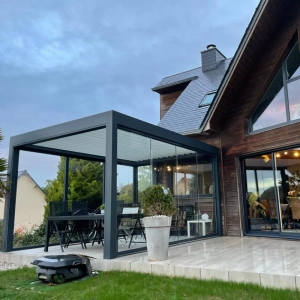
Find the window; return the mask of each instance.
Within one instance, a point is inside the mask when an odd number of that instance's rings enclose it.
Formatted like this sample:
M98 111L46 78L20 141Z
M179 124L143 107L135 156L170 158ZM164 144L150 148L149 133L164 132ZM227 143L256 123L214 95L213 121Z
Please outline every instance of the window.
M211 104L211 103L213 100L216 93L217 92L212 92L214 93L209 93L205 95L205 96L201 102L199 106L200 107Z
M293 47L287 58L282 65L268 89L251 117L250 126L250 131L256 131L292 121L300 118L300 100L299 96L300 90L300 58L298 40Z

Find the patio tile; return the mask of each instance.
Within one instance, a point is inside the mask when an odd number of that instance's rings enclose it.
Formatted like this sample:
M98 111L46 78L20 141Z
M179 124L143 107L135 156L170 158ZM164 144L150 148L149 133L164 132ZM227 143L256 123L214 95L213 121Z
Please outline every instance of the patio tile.
M182 277L193 278L200 279L200 270L199 268L191 267L178 266L174 266L174 272L175 276Z
M92 260L92 265L94 269L102 271L117 270L123 270L169 276L181 276L191 278L211 279L216 278L224 281L247 282L255 283L270 287L300 289L300 256L298 256L299 241L251 237L218 237L174 246L169 248L169 256L167 261L157 262L149 262L147 252L138 253L125 256L121 256L111 260L103 259L103 246L98 244L93 246L88 245L87 249L82 249L80 245L73 245L66 249L64 253L61 252L60 246L51 246L46 254L42 248L24 250L7 253L0 253L0 261L14 263L31 266L30 261L34 258L50 255L65 254L83 254L95 257Z
M228 281L229 279L229 277L228 270L215 269L211 269L201 268L200 272L201 274L201 279L207 280L212 279L218 279L224 281Z
M174 266L169 264L167 264L151 263L151 273L155 275L173 276L175 275L174 270Z
M242 282L247 283L251 283L260 285L260 274L258 273L251 272L233 271L229 271L229 281L232 281L242 283Z
M261 273L261 285L267 287L279 288L283 288L296 289L296 276L281 275L273 274L267 274Z
M146 273L151 274L151 269L152 269L150 264L146 262L137 261L133 261L132 263L131 261L131 271L136 272Z

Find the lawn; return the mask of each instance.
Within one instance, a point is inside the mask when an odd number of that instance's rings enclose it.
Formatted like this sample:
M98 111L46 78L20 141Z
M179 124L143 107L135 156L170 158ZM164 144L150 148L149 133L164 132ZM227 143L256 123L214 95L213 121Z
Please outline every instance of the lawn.
M141 300L146 299L168 300L177 299L195 299L219 300L226 299L230 300L251 299L276 299L280 300L285 299L300 299L300 292L298 291L269 289L250 284L243 284L214 281L206 281L174 277L167 277L136 273L115 271L107 272L101 272L96 276L81 280L68 282L58 285L50 285L38 282L35 272L35 268L23 268L15 270L0 271L0 300L11 299L28 299L32 300L37 299L56 299L67 300L86 299L91 300L102 299L109 300L128 299L132 300L137 299Z

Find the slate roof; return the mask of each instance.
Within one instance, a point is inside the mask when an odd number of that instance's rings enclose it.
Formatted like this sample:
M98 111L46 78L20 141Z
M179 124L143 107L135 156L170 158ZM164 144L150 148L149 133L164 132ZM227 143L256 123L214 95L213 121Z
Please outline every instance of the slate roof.
M185 72L171 76L165 78L155 86L152 90L157 92L161 89L191 80L191 81L160 121L158 125L159 126L172 131L182 134L187 134L192 133L198 130L209 108L209 105L199 108L199 104L207 93L217 90L221 82L230 63L231 59L225 59L219 63L219 65L214 69L209 71L203 72L201 67Z

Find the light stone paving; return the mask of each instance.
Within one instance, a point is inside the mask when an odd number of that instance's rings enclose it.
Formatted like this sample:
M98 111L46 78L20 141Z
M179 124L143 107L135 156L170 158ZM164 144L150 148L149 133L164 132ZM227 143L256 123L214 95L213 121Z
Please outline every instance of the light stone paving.
M103 254L103 246L97 244L93 246L88 245L88 249L83 249L78 245L71 246L65 250L64 254L84 254L97 258L92 261L93 267L97 270L107 271L111 270L130 271L169 276L181 276L190 278L205 279L211 279L216 278L225 281L246 282L253 283L268 287L281 288L300 289L300 254L299 256L300 241L271 238L247 237L217 237L170 247L168 260L160 262L152 262L148 261L146 252L124 256L111 260L105 260L102 258ZM7 268L10 266L31 266L30 261L35 258L48 255L53 255L62 254L59 246L49 247L49 252L45 253L42 248L16 251L8 253L0 253L0 271L2 266L5 261Z

